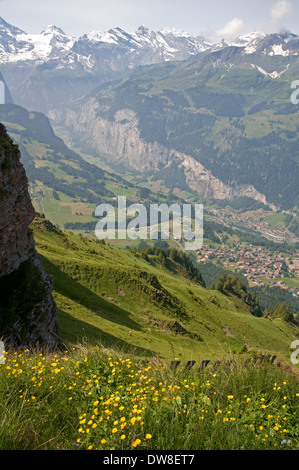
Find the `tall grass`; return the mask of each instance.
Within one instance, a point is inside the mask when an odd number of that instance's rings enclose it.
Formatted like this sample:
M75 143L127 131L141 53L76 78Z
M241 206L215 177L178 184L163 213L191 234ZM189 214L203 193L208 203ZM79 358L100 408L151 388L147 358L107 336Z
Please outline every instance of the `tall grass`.
M239 360L215 369L209 367L201 372L172 369L158 358L153 358L148 365L140 365L133 356L105 349L100 346L80 346L54 354L31 353L27 351L6 353L5 365L0 366L0 449L53 449L145 450L182 450L297 449L299 445L298 405L298 380L296 374L269 364L246 366Z

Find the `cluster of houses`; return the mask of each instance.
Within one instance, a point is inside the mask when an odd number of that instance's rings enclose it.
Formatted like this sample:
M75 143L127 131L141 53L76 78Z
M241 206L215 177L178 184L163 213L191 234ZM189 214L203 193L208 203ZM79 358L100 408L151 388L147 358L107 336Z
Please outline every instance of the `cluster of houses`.
M262 286L269 283L273 286L278 286L283 289L290 291L295 296L299 296L299 282L297 287L290 287L281 279L287 277L295 277L299 276L299 260L287 257L281 252L275 253L270 251L263 247L256 247L247 243L241 243L238 249L225 245L219 247L215 247L205 244L197 254L197 263L206 263L209 261L219 263L224 267L232 271L236 271L242 273L252 285L258 285Z

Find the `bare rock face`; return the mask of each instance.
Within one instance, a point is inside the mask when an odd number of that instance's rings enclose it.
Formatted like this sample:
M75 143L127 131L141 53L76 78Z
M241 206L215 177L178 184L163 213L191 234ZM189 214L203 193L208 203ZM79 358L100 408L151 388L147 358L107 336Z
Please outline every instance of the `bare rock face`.
M33 234L29 227L34 218L35 213L30 198L28 190L28 180L23 166L20 161L20 154L18 146L14 144L8 135L4 126L0 123L0 338L8 345L14 346L47 348L49 350L54 350L58 343L58 329L56 323L57 308L52 295L53 278L45 273L41 260L36 252Z
M88 143L92 142L94 150L113 158L113 163L124 164L138 171L145 172L156 172L160 169L169 167L174 163L179 168L183 169L186 178L186 182L191 189L206 197L222 200L231 200L238 197L247 196L270 206L274 210L278 209L272 204L268 203L265 195L259 192L251 185L241 185L232 187L217 178L198 161L191 156L164 146L156 142L148 143L141 138L138 126L138 117L132 109L120 109L115 114L112 122L100 116L103 110L96 99L90 99L75 110L67 109L65 119L67 126L79 135L84 135ZM60 117L54 114L50 117L59 121Z

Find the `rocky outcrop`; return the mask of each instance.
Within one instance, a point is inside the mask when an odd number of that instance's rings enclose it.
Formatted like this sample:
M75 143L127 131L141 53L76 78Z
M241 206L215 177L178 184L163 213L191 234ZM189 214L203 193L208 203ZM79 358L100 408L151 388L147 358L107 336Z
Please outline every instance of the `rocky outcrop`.
M23 166L20 161L20 154L18 146L14 145L7 133L4 126L0 123L0 300L0 336L7 345L27 347L39 347L54 350L58 343L58 329L56 323L57 308L52 295L52 277L45 273L41 260L36 251L34 242L33 233L29 227L35 216L35 212L31 202L28 190L28 180Z
M188 186L193 190L206 197L222 200L231 200L245 195L271 207L275 210L275 206L269 203L264 195L256 190L252 185L245 185L232 187L217 178L198 161L191 156L166 147L156 142L146 142L141 138L136 113L130 109L121 109L115 113L113 122L102 117L103 110L96 99L90 99L74 109L69 108L63 116L51 115L53 120L63 119L66 125L79 136L85 136L85 144L89 146L91 141L94 150L106 156L115 164L127 165L139 172L155 172L168 167L175 163L177 167L183 169Z

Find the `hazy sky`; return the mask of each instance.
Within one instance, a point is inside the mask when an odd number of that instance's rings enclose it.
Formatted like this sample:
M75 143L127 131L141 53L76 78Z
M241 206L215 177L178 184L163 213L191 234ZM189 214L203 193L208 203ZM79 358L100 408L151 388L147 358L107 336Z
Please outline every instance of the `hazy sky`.
M172 27L197 35L204 33L211 37L233 37L237 35L255 30L262 30L266 32L276 32L285 28L299 35L299 0L293 0L83 0L53 0L46 2L39 0L0 0L0 15L8 22L15 25L29 33L38 33L48 25L55 25L60 27L69 35L77 37L92 30L105 31L118 26L129 32L134 32L141 24L157 31L165 27Z

